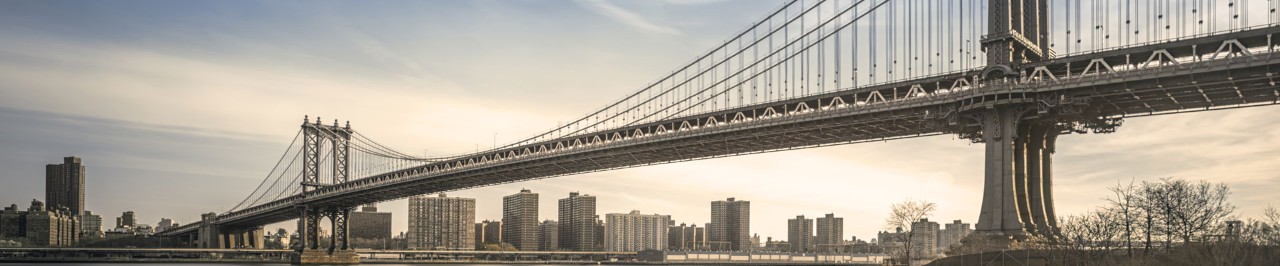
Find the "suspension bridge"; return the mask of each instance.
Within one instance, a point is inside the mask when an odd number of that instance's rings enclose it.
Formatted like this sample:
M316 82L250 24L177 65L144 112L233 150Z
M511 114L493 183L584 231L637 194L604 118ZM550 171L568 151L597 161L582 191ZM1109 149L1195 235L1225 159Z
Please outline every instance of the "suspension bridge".
M976 230L1002 240L1057 234L1052 192L1052 157L1059 134L1112 133L1126 118L1271 105L1280 101L1274 75L1280 66L1273 35L1280 32L1276 0L1063 0L796 0L787 2L700 56L615 102L537 136L471 154L431 158L412 156L381 145L347 125L305 118L293 143L255 191L227 212L205 214L200 221L159 233L197 247L220 248L261 245L261 225L297 219L303 245L295 263L357 262L346 244L347 217L354 206L425 194L607 170L783 150L949 134L985 145L984 193ZM320 249L318 225L327 217L333 229L328 250Z

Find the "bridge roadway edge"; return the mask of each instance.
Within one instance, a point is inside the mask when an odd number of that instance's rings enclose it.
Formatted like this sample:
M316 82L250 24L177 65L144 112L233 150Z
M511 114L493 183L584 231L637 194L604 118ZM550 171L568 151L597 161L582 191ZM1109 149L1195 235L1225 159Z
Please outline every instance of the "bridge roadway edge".
M990 132L997 125L982 118L957 121L941 120L936 114L948 109L963 113L1006 112L1006 104L997 102L1002 98L1024 97L1042 103L1048 95L1086 99L1092 109L1082 115L1089 119L1151 115L1188 110L1226 109L1247 106L1275 104L1280 92L1276 90L1272 76L1280 62L1275 56L1271 37L1280 27L1271 26L1197 38L1069 56L1026 64L1027 68L1045 67L1063 79L1036 83L985 84L954 99L916 99L895 89L920 85L925 92L938 93L948 80L965 79L977 71L971 70L861 88L724 111L709 116L727 118L735 112L752 111L753 116L765 108L783 109L790 122L772 121L719 126L687 132L680 131L633 140L624 139L617 145L597 148L590 146L514 160L467 166L451 171L396 176L383 183L362 187L339 187L304 202L292 197L285 199L302 204L310 203L343 204L384 201L423 191L445 191L631 167L748 154L930 135ZM988 152L988 166L1012 177L1000 179L998 203L1002 218L995 228L991 219L979 219L986 229L1010 232L1014 226L1036 231L1026 224L1052 226L1051 188L1027 188L1036 181L1025 178L1031 168L1051 166L1048 154L1039 166L1030 166L1025 143L1019 144L1018 139L1029 139L1018 122L1045 120L1039 112L1027 115L1001 114L996 116L1025 118L991 120L1006 121L998 126L1007 134L987 136L981 143L1000 142L996 158ZM1211 49L1230 40L1238 41L1251 48L1265 46L1272 50L1260 58L1242 58L1237 61L1185 62L1180 65L1150 70L1073 76L1089 69L1082 62L1097 60L1114 65L1138 64L1133 58L1163 50L1177 57L1209 55ZM857 100L863 93L887 91L891 87L894 104L871 104L860 110L806 113L794 113L785 111L803 105L820 107L836 98ZM280 204L256 213L243 213L226 221L226 225L253 225L296 218L293 204ZM634 128L655 132L654 127L669 125L673 128L681 121L705 122L707 115L698 115L624 128L620 132L629 133ZM1037 190L1042 191L1040 212L1031 198ZM566 142L591 136L575 136L545 143ZM984 193L983 214L988 209ZM1047 176L1040 184L1052 184ZM1021 102L1018 108L1032 108ZM985 173L989 182L992 169Z

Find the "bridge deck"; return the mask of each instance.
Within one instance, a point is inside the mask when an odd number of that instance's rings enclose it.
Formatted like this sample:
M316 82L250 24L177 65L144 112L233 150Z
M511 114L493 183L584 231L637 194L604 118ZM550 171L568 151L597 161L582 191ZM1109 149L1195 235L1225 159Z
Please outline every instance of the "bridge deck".
M960 128L977 126L957 117L958 112L987 106L1011 99L1037 99L1032 105L1055 105L1068 98L1086 102L1095 115L1110 117L1129 117L1175 112L1276 104L1280 97L1272 77L1280 65L1272 37L1280 28L1273 26L1059 58L1028 65L1023 79L985 81L975 78L981 71L975 70L926 77L911 81L877 85L680 118L569 137L536 144L491 151L330 186L304 196L295 196L223 215L218 222L224 225L259 225L297 218L296 205L302 203L352 206L438 192L606 170L746 154L951 133ZM164 233L168 235L190 233L197 225L191 224ZM1232 47L1242 48L1236 53L1229 53Z

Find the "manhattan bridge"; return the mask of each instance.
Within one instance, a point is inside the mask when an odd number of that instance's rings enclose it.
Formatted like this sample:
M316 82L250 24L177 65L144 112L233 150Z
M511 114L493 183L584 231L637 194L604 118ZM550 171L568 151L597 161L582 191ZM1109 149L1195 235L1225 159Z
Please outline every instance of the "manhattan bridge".
M1280 101L1280 90L1273 77L1280 69L1274 34L1280 33L1279 0L791 0L697 57L612 103L544 133L520 141L469 154L431 158L413 156L385 147L346 124L306 118L292 145L249 197L225 212L205 214L200 221L159 233L197 248L261 247L262 225L297 219L302 242L296 263L356 262L347 244L347 218L355 206L419 195L598 171L765 152L947 134L985 145L984 186L976 232L998 237L1054 236L1056 229L1052 183L1053 156L1059 135L1114 132L1126 118L1271 105ZM319 226L323 221L333 227L327 250L320 248Z

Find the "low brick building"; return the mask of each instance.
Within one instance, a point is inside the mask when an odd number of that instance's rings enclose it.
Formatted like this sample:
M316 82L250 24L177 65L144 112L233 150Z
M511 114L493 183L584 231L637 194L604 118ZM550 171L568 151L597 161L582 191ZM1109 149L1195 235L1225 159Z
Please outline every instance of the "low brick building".
M50 210L45 207L44 203L33 199L31 205L26 211L20 211L15 203L0 212L0 239L22 242L24 247L73 247L79 240L79 215L64 209Z

